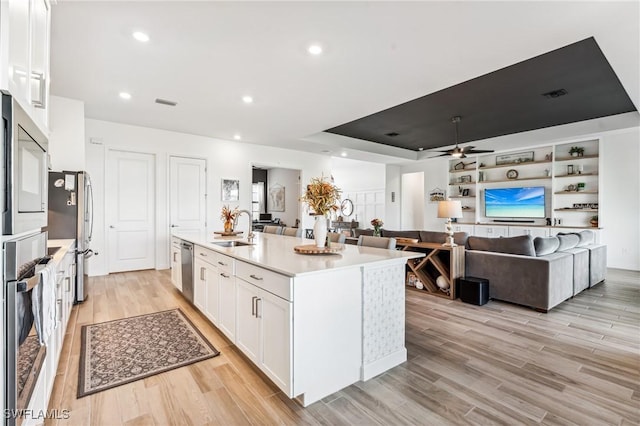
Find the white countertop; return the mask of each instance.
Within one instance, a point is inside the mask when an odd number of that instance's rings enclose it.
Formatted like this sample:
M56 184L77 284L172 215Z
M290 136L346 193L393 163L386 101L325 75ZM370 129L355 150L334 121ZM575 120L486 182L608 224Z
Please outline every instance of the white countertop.
M60 262L68 251L75 248L75 239L49 239L47 242L47 247L61 247L54 255L53 260L57 266Z
M212 243L221 241L238 240L247 242L246 239L223 237L216 235L211 231L185 231L173 230L172 235L176 237L229 256L291 277L324 271L348 268L373 264L394 264L400 262L406 262L407 259L424 257L423 253L390 250L351 245L343 245L345 249L336 254L299 254L294 251L294 246L313 244L313 240L272 234L255 233L254 243L250 246L222 247Z

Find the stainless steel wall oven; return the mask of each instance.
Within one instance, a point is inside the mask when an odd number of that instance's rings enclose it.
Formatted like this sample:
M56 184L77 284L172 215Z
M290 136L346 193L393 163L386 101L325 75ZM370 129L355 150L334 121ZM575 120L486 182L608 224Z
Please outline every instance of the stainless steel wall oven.
M47 223L48 149L48 140L15 99L8 93L2 92L1 96L3 148L0 152L3 177L3 185L4 195L1 202L1 208L3 220L2 235L12 235L34 230L44 227Z
M49 262L50 258L47 254L47 232L43 232L4 242L3 310L5 318L4 340L3 344L5 361L3 366L5 381L4 396L5 409L26 409L38 378L46 355L46 347L40 345L35 331L31 297L36 286L41 285L38 270ZM10 418L6 420L8 425L14 425L18 419Z

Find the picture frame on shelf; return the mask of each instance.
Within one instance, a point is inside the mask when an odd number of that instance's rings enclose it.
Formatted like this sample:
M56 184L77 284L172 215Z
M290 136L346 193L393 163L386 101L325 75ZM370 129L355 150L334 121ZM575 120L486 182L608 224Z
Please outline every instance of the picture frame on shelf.
M528 152L523 152L507 154L497 155L496 158L496 165L517 164L519 163L532 162L534 161L534 151L526 151Z
M462 170L466 167L465 166L464 162L460 161L454 165L454 170Z
M470 194L470 189L466 188L462 190L462 194L460 194L464 197L468 197Z
M436 187L429 192L429 202L432 203L436 203L440 201L445 201L446 197L446 191L437 187Z
M460 177L460 182L463 183L469 183L473 180L472 179L471 175L465 175Z

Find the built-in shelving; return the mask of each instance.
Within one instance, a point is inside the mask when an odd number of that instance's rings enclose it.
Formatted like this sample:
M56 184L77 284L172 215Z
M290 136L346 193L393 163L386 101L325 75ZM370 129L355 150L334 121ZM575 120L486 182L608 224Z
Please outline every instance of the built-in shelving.
M598 159L599 155L595 154L593 155L586 155L582 156L572 157L559 158L555 160L556 163L565 162L572 162L582 160L594 159Z
M536 218L532 223L523 225L511 224L500 225L492 224L496 227L516 228L520 227L527 228L539 226L551 229L547 223L556 224L561 228L579 229L583 228L598 229L590 226L590 218L599 213L599 208L579 209L570 207L582 203L587 203L598 206L599 188L602 182L599 173L601 166L601 147L599 139L583 140L520 149L516 151L479 155L475 157L475 164L468 163L465 169L455 169L455 165L460 163L460 159L452 159L449 163L449 191L450 197L461 201L465 219L475 218L474 222L456 222L461 225L477 225L491 220L485 216L483 191L488 188L504 188L526 186L545 186L545 218ZM505 164L495 164L496 159L501 160L505 158L502 154L509 154L514 159L529 159L533 157L533 161L522 161ZM573 146L582 148L583 156L571 156L569 152ZM506 178L506 171L514 168L518 175L515 179ZM472 182L457 182L462 175L471 175ZM492 231L492 236L501 231L496 229ZM462 191L470 194L463 197ZM582 189L576 190L578 186Z
M539 180L543 179L546 180L550 180L551 178L552 177L548 177L544 176L545 177L526 177L514 179L492 180L481 181L478 183L485 184L497 183L510 182L522 181L533 180Z
M489 166L485 166L479 167L479 170L488 170L502 168L509 168L525 166L533 165L537 165L546 163L550 163L553 161L551 160L542 160L540 161L532 161L516 163L503 164L499 165Z

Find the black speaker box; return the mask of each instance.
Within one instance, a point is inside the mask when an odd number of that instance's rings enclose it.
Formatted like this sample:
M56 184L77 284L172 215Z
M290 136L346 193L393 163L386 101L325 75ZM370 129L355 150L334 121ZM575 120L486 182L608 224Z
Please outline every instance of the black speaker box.
M478 305L483 305L487 303L489 299L489 282L487 279L472 277L466 277L464 278L460 278L458 282L459 288L458 295L463 302Z

